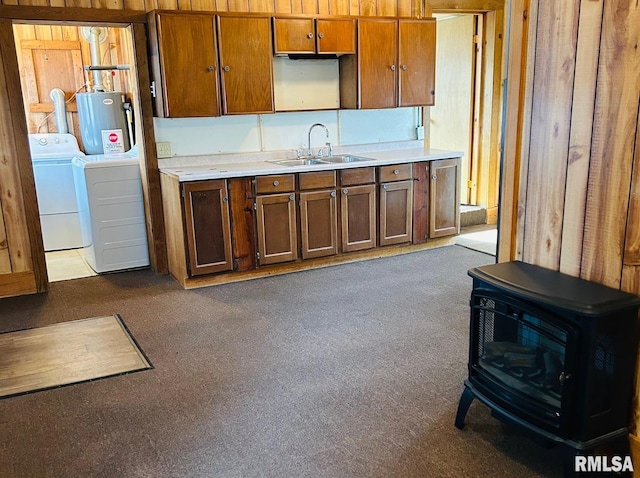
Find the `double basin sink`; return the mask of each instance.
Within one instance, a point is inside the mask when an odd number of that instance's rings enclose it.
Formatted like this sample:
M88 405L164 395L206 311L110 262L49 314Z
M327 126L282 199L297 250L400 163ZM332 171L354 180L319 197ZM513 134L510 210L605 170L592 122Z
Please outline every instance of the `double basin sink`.
M363 161L370 161L373 159L364 157L351 155L335 155L321 158L316 157L310 158L287 159L283 160L271 161L269 162L283 166L306 166L311 165L334 164L349 163Z

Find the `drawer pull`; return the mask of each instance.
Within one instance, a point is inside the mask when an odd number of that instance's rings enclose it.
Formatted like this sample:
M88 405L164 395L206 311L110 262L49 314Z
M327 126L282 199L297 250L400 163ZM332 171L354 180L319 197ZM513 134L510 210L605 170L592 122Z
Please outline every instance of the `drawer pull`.
M314 35L312 34L314 33L308 33L307 36L307 38L312 39Z
M387 190L388 188L388 184L383 184L383 189Z
M345 195L349 194L348 193L348 188L347 190L346 188L342 190L342 193Z
M399 170L397 169L396 168L393 172L394 175L398 175L399 174Z
M277 187L280 184L278 180L274 180L276 181L273 181L273 186Z
M437 180L437 175L433 174L435 175L432 175L432 180Z
M330 194L331 197L334 198L336 197L336 191L331 191Z
M223 203L227 203L228 201L228 197L223 197L222 199Z
M289 197L290 202L291 201L294 201L295 199L295 194L291 194Z

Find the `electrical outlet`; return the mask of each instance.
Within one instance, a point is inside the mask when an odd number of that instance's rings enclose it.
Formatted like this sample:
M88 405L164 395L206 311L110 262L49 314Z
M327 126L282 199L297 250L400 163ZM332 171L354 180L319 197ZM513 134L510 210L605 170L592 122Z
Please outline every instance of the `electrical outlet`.
M160 158L170 158L172 155L171 147L171 143L169 142L156 142L157 157Z
M424 126L419 126L416 129L417 140L423 140L424 138Z

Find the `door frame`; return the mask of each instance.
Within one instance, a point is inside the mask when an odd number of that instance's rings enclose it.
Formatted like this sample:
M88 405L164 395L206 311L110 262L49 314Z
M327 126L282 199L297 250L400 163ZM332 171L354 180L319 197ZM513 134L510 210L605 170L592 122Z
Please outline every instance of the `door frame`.
M498 223L498 212L500 181L500 162L502 127L501 123L503 98L507 91L502 91L506 52L504 47L506 22L505 14L511 0L468 0L464 2L457 0L426 0L427 17L435 13L473 14L482 16L482 35L480 40L483 48L480 69L477 73L480 85L478 108L474 113L478 119L481 134L478 138L478 149L473 168L475 172L473 180L475 184L477 203L487 207L487 224L494 224ZM423 124L429 125L428 110L426 107ZM489 104L484 98L492 99ZM426 139L429 133L425 132Z
M128 27L131 33L137 83L141 125L140 138L144 159L140 165L145 206L148 245L151 268L158 273L167 273L164 223L155 139L149 69L147 51L146 14L139 11L65 7L65 8L0 5L0 51L10 108L13 121L8 127L16 145L4 154L15 155L19 173L29 239L36 293L48 290L48 280L35 187L28 143L28 133L13 30L13 23L87 25Z

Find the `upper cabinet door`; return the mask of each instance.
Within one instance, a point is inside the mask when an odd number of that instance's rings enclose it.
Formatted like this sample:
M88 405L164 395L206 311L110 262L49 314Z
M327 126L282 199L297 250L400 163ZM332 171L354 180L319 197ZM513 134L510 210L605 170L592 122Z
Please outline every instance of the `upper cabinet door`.
M284 19L278 18L274 18L274 52L277 54L300 53L307 53L311 54L315 53L315 48L316 38L313 19L307 18L303 19L291 18Z
M219 50L224 114L270 113L274 111L271 35L270 18L266 17L243 17L225 16L218 18Z
M360 97L359 108L392 108L397 106L396 90L397 66L397 20L359 19L358 26L358 67L360 78Z
M399 79L399 106L434 105L435 75L435 63L436 23L435 20L399 20L399 63L398 67Z
M322 54L356 54L355 31L355 19L316 19L316 35L317 53Z
M156 21L158 49L163 104L157 108L156 114L168 117L189 117L220 116L219 87L215 47L216 43L214 23L214 15L193 15L167 13L157 15ZM160 80L156 76L156 84ZM154 54L152 50L152 62Z

